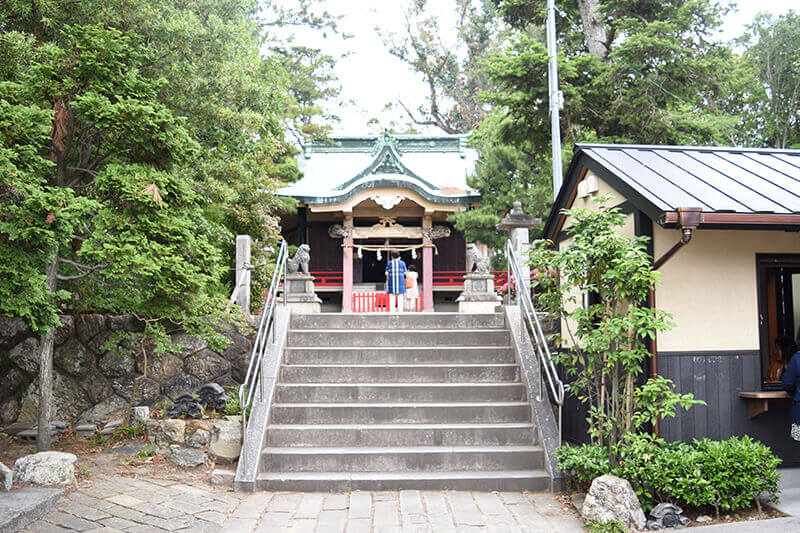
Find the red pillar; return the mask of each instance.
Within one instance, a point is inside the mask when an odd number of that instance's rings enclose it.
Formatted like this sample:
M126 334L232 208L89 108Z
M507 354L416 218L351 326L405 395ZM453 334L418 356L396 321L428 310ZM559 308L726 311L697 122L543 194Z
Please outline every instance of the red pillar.
M342 270L343 274L342 312L352 312L353 284L353 239L351 231L343 240L343 266ZM345 228L352 229L353 225L352 216L349 217L345 216Z

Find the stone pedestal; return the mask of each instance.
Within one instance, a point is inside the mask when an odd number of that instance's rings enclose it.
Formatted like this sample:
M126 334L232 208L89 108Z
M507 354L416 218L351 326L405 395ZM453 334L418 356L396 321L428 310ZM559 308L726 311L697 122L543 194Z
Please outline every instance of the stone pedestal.
M466 313L483 314L496 312L497 306L501 303L502 299L495 291L494 286L494 277L491 273L486 274L477 272L468 274L464 276L464 290L461 295L457 298L459 313Z
M316 296L313 283L314 277L310 275L299 273L288 273L285 277L285 285L287 305L296 313L304 314L321 312L321 300Z

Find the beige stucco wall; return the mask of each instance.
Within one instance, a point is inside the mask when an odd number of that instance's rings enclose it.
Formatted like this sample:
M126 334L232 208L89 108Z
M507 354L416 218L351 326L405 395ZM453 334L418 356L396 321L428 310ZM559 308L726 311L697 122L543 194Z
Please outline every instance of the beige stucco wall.
M676 328L658 335L658 351L737 350L759 350L756 254L779 253L800 253L800 234L777 231L755 231L698 229L689 243L661 267L662 284L656 289L656 307L672 313ZM666 230L655 224L654 231L654 250L657 259L679 240L679 230Z
M596 212L600 206L593 200L598 197L607 194L614 197L605 203L607 207L611 207L616 206L624 202L626 198L616 190L591 172L587 170L587 172L584 178L595 178L597 181L598 191L581 198L575 198L572 207L589 209ZM621 231L624 235L631 237L635 236L635 224L633 214L626 215L624 226L623 224ZM563 342L565 346L571 346L572 342L568 334L568 328L575 332L575 329L564 318L561 325L563 336ZM566 302L566 307L569 311L576 304L583 305L584 298L576 289L567 294L568 298L575 297L575 304ZM562 248L568 246L571 239L567 238L560 242L559 247ZM568 217L564 224L564 231L571 226L571 221Z

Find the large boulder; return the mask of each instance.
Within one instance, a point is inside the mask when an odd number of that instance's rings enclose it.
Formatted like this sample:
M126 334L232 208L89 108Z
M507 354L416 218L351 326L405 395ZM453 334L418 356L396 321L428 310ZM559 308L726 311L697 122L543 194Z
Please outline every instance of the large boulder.
M0 424L6 425L17 421L20 411L20 402L15 398L9 398L0 405Z
M54 362L57 367L66 373L75 376L82 376L94 368L95 362L94 355L80 343L77 339L73 337L54 350Z
M139 405L151 404L158 400L161 396L161 384L150 378L143 378L138 381L136 395L134 400L134 404ZM111 380L112 386L115 392L127 400L130 400L133 386L133 380L139 376L132 375L119 378L115 378Z
M54 330L54 345L59 346L74 336L75 332L74 318L70 315L61 315L60 317L61 325Z
M135 369L135 362L132 354L126 351L108 351L99 361L98 366L104 375L110 377L121 377L134 373Z
M6 492L10 491L12 487L13 481L13 474L12 470L2 463L0 463L0 481L2 484L2 490Z
M91 407L92 403L88 396L78 384L71 378L56 370L53 374L53 389L52 418L71 421L76 419L83 412ZM37 417L39 394L39 384L37 378L29 387L23 399L19 420L27 422L35 421Z
M89 409L83 412L77 420L77 424L91 424L95 425L99 423L103 423L113 419L119 419L127 408L127 402L118 396L112 395Z
M202 450L189 448L171 448L165 455L167 461L181 468L193 468L204 464L206 459L206 455Z
M163 391L164 395L173 400L185 394L193 394L196 390L202 386L202 382L197 378L191 375L185 374L180 374L170 378L163 383Z
M188 446L195 448L205 448L209 444L210 440L210 434L207 430L200 428L190 435L185 437L185 441Z
M105 316L98 314L87 314L83 315L79 315L75 317L75 326L78 339L83 343L87 343L105 328Z
M25 339L9 350L8 355L9 360L15 365L31 375L37 375L39 366L39 342L37 338L31 337Z
M186 358L185 363L185 372L194 376L203 382L211 382L216 378L230 371L232 364L210 349L204 349Z
M638 499L630 484L627 480L611 475L604 475L594 479L584 502L581 513L585 521L596 521L600 522L617 521L632 529L641 530L645 528L646 520Z
M42 452L22 457L15 462L13 470L14 479L21 483L28 483L38 485L61 485L70 484L75 481L75 463L77 458L74 454L52 451Z
M165 419L160 421L157 428L155 439L157 444L183 444L185 437L185 432L186 424L184 420L178 419Z
M171 335L171 341L179 347L179 350L177 354L181 359L207 348L206 341L198 337L190 335L184 332L178 332Z
M211 433L211 441L209 449L211 455L215 461L223 463L229 463L235 461L239 456L241 452L242 440L242 423L240 417L228 417L228 419L215 421Z
M110 397L114 392L110 381L96 370L83 375L80 384L83 389L87 394L92 403L96 404Z
M140 332L144 330L144 323L139 320L134 316L129 314L124 314L122 315L111 315L106 317L106 326L110 331Z
M8 346L17 343L24 336L31 333L23 320L18 318L11 318L3 316L0 316L0 346Z
M178 357L170 353L165 353L160 355L151 354L148 356L147 373L148 377L160 382L164 381L171 377L182 373L183 367L183 361ZM144 366L144 361L142 356L137 359L137 371L143 374Z
M252 349L252 341L237 330L231 327L224 331L225 336L232 342L222 351L222 357L231 362L233 378L239 382L243 381L250 360Z

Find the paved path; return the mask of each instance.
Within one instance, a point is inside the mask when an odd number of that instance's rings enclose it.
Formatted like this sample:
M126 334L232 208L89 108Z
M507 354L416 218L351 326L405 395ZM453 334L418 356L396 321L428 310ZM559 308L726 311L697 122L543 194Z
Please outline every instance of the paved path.
M580 521L570 512L564 511L551 495L542 493L502 493L443 491L358 492L341 494L297 493L280 492L243 494L213 489L209 487L156 479L117 477L97 480L90 486L73 490L44 518L30 525L25 531L56 532L71 530L115 532L190 531L194 533L211 532L270 532L282 531L305 532L469 532L473 531L566 533L583 531Z

